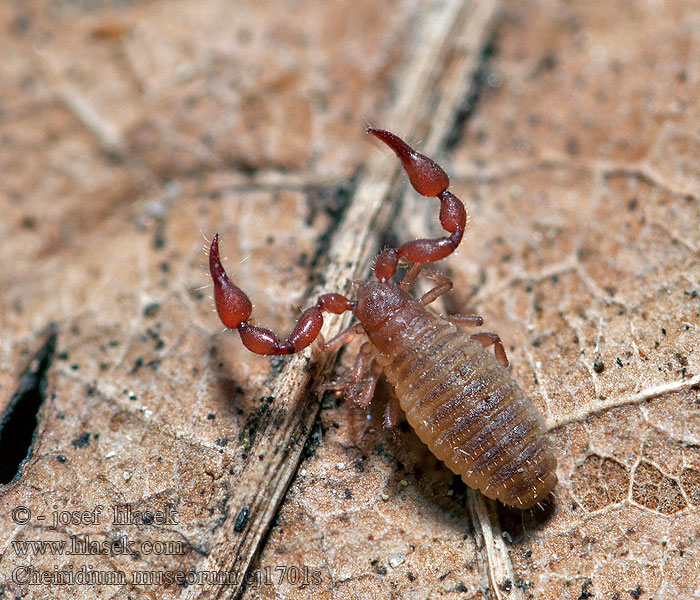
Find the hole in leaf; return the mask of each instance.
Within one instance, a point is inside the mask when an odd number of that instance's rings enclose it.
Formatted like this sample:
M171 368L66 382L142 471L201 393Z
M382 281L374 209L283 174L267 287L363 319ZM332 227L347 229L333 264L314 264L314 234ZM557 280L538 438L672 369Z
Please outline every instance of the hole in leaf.
M0 420L0 476L0 484L7 484L19 477L24 462L31 457L36 429L38 422L37 415L45 396L47 381L47 373L52 361L55 350L57 336L55 326L51 325L48 329L46 339L21 376L18 387Z

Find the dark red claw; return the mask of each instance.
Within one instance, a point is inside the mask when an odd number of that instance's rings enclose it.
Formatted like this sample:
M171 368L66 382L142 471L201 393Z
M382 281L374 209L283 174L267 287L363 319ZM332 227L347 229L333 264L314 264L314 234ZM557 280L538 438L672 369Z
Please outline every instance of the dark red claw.
M414 188L419 194L430 197L435 197L449 188L449 178L447 174L439 165L429 158L417 152L396 135L385 130L369 127L366 131L388 145L396 154L401 161Z
M252 305L247 295L230 281L221 263L218 244L219 237L217 232L211 244L209 255L209 265L214 287L214 298L217 311L222 322L228 329L237 329L245 347L252 352L263 355L281 355L295 353L309 346L318 336L323 324L323 311L339 314L356 309L357 302L337 293L325 294L319 297L317 304L304 311L288 339L282 343L271 330L247 324L252 311Z
M218 242L218 232L212 241L209 254L209 266L214 286L214 296L216 309L223 324L230 329L236 329L249 318L252 311L252 305L247 295L230 281L220 261Z
M449 178L445 171L431 159L415 151L397 136L388 131L370 127L366 131L388 145L396 154L401 161L413 186L421 195L438 197L441 203L439 216L442 226L450 235L446 237L433 240L420 239L409 242L395 249L385 249L378 258L375 264L375 275L381 283L388 281L396 274L399 258L414 263L427 263L441 260L453 252L461 242L467 221L467 213L461 201L447 190L449 186Z

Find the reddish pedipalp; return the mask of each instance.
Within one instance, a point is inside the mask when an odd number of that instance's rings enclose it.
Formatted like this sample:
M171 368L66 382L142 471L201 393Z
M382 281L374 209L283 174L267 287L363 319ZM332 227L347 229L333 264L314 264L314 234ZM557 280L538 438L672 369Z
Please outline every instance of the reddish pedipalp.
M366 131L388 145L396 154L401 161L412 185L416 191L422 195L432 197L437 196L449 188L449 178L446 172L436 163L431 159L417 152L397 136L385 130L370 127Z
M214 284L214 296L216 308L221 320L228 329L238 329L242 341L246 348L252 352L264 355L282 355L296 353L310 345L318 336L323 324L323 311L338 314L354 309L356 303L337 293L325 294L319 297L317 304L304 311L286 341L281 342L277 336L268 329L252 325L247 323L252 311L252 305L247 295L230 281L220 261L219 246L219 237L217 232L210 247L209 258L210 271Z
M220 261L219 248L219 237L217 232L212 242L209 253L209 265L214 287L214 297L216 309L223 324L230 329L237 329L241 323L246 322L252 311L252 305L247 295L230 281Z
M406 243L395 249L385 249L378 258L375 265L375 275L379 281L386 282L395 275L400 258L415 263L427 263L441 260L453 252L461 242L467 221L467 213L461 201L447 190L449 183L449 178L445 172L437 163L414 150L394 134L384 130L368 127L368 132L389 146L401 160L413 187L421 195L438 197L441 203L439 216L441 224L446 231L451 234L447 237L435 239L420 239Z

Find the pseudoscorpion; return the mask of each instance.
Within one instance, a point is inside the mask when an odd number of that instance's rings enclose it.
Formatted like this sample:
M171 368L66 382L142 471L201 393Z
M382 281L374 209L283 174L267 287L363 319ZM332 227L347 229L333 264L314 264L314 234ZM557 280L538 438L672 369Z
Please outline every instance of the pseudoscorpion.
M382 251L374 266L375 277L360 284L354 301L338 293L324 294L302 314L289 337L282 343L273 332L249 323L252 305L245 293L229 281L220 261L217 233L210 246L209 265L214 284L216 309L225 327L238 330L244 346L256 354L279 355L299 352L318 338L324 350L337 349L358 334L367 335L349 375L323 387L345 391L346 397L367 409L382 370L395 389L398 402L406 414L407 420L430 450L471 487L507 505L526 509L544 499L557 484L556 461L545 436L543 421L530 400L507 373L508 362L502 342L497 334L483 332L468 336L456 325L481 326L484 320L478 315L437 316L425 307L452 288L452 282L440 274L431 274L438 284L418 299L407 293L420 273L422 264L436 262L451 254L460 244L468 217L462 202L448 191L449 179L442 167L414 150L391 132L369 127L368 132L388 145L399 157L414 188L422 195L440 198L440 223L449 235L435 240L419 239ZM339 314L350 310L358 322L325 344L320 336L324 312ZM389 429L398 421L396 399L387 404L384 422ZM400 261L412 264L400 284L391 283ZM494 354L484 349L493 344Z

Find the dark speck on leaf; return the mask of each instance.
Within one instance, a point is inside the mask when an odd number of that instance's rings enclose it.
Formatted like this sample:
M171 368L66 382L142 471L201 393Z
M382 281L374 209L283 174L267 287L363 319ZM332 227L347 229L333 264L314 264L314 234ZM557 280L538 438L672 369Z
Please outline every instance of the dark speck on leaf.
M89 445L90 433L86 432L80 436L76 438L71 441L72 446L77 449L85 447Z
M249 516L249 510L247 507L243 507L239 512L236 518L234 526L234 532L240 532L244 530L247 524Z
M595 594L589 589L592 585L592 580L588 579L583 583L580 596L579 595L578 600L586 600L595 596Z
M160 308L160 304L158 303L152 303L147 305L144 309L143 313L145 317L152 317L156 316Z

